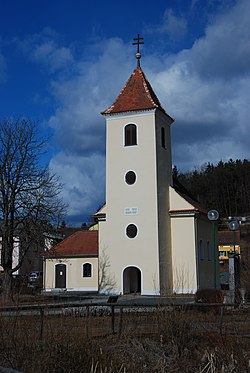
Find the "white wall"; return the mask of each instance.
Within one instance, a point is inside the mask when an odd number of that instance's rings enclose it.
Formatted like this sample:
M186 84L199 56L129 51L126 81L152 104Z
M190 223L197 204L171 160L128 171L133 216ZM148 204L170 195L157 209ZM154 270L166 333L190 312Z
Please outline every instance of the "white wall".
M14 245L12 257L12 268L14 268L18 265L19 257L19 250L20 242L18 237L14 237ZM1 241L2 243L2 237L0 237L0 271L3 271L3 267L1 265L1 252L2 246ZM19 272L17 271L13 273L16 274Z
M106 222L99 222L99 251L105 249L110 261L110 270L115 277L117 286L114 291L118 293L123 292L122 273L127 266L135 266L141 269L142 277L142 294L156 294L160 293L159 270L159 222L158 218L159 210L158 200L159 194L159 182L167 179L161 179L157 165L157 149L158 143L156 139L155 110L145 112L135 113L131 115L120 114L107 117L106 156ZM138 146L124 146L124 128L129 122L137 125ZM135 224L138 228L138 236L133 239L128 238L125 233L127 224ZM136 184L127 185L124 179L126 172L135 171L137 178ZM137 214L131 216L125 214L125 208L133 208L137 208ZM164 203L165 214L167 214L167 193L166 191ZM165 159L171 154L168 148ZM168 164L166 160L165 165L167 171ZM164 260L166 261L166 254Z
M212 230L211 224L206 215L198 211L172 188L170 188L170 202L172 235L173 268L174 276L174 291L178 293L193 293L199 288L214 287L214 266L213 253ZM216 271L217 287L219 287L218 266L218 258L216 261ZM203 248L201 256L201 245Z
M45 275L45 291L50 291L55 290L55 268L56 264L66 264L66 287L67 291L98 291L98 258L71 258L60 258L46 259L44 268L45 272L44 277ZM82 267L84 263L92 263L92 277L82 277L83 272Z

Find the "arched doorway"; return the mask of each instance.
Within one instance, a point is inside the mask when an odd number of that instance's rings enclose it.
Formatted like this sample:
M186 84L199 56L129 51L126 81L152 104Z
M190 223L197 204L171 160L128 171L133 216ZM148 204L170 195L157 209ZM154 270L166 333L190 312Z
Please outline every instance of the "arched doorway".
M131 266L126 268L125 268L123 272L123 294L136 293L141 293L141 271L137 267Z
M64 264L57 264L55 267L55 288L66 288L66 265Z

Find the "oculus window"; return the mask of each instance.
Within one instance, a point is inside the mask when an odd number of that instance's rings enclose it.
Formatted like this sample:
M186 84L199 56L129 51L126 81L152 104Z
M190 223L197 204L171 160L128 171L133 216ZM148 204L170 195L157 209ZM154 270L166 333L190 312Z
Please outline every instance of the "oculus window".
M91 277L92 275L92 267L91 263L84 263L83 266L83 277Z
M135 238L137 236L138 230L136 226L136 225L133 224L129 224L126 228L126 233L127 237L131 238Z
M128 185L131 185L135 183L136 179L136 175L134 171L128 171L125 176L125 180Z
M136 125L132 124L127 124L124 129L125 133L125 146L128 146L137 145L137 129Z

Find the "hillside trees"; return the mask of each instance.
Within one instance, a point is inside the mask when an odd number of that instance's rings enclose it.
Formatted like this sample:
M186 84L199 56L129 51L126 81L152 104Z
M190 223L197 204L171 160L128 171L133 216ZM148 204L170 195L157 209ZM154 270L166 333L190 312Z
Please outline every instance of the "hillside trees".
M250 161L246 160L233 160L231 159L227 162L220 161L217 165L215 165L208 163L204 165L199 169L195 169L194 171L185 173L179 173L175 167L173 176L200 202L207 209L218 209L224 217L233 216L250 215Z
M39 139L37 126L31 119L21 119L5 119L0 122L0 222L1 254L0 261L3 271L3 294L5 299L10 299L12 274L19 269L28 251L34 248L36 244L41 245L41 238L44 231L47 231L51 224L60 219L65 210L65 206L60 197L61 186L57 177L51 173L47 166L42 165L41 158L46 149L46 140ZM17 242L19 243L18 254L18 261L13 268L13 254Z

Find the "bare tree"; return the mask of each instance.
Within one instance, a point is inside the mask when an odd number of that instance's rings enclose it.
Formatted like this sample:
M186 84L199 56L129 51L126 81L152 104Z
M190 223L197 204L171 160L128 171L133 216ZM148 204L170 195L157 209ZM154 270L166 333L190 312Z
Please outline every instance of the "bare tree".
M12 274L20 268L27 253L34 244L40 242L42 233L58 220L65 211L66 207L60 198L61 186L58 179L55 175L50 173L48 166L44 166L42 162L42 156L46 151L47 140L39 138L37 125L30 119L22 118L20 119L4 119L0 124L0 214L1 260L0 262L3 269L3 294L5 299L9 299L11 294L11 286ZM18 259L13 268L13 253L15 249L16 241L19 241Z
M99 257L99 287L99 291L103 293L109 293L111 292L115 289L116 285L116 281L114 275L110 273L110 262L109 257L106 251L106 247L100 251L101 253Z

